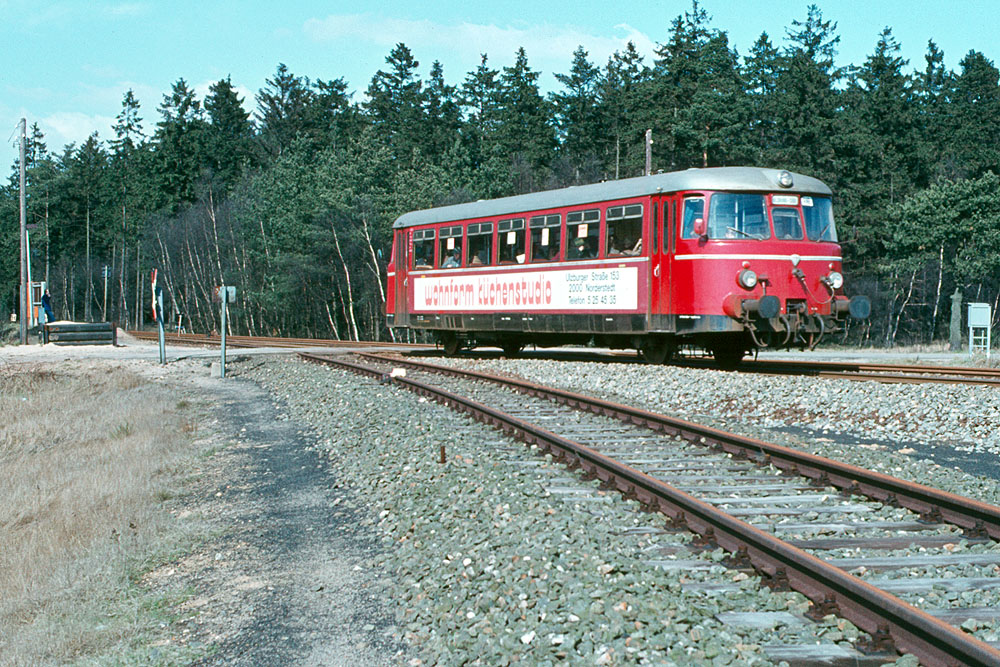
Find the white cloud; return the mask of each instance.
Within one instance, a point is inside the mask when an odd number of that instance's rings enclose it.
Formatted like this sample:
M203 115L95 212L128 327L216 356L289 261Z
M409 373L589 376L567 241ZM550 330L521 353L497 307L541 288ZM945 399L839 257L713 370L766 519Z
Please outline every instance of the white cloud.
M116 119L112 117L97 115L90 115L79 112L68 112L60 111L39 119L38 124L45 136L46 144L51 152L60 152L63 146L69 143L80 144L96 131L102 140L107 140L111 134L111 128Z
M640 54L650 57L655 46L654 41L641 31L627 24L618 24L613 35L593 34L575 26L547 24L539 25L500 25L468 23L444 24L428 20L413 20L379 17L367 14L348 14L308 19L303 26L304 35L318 43L325 43L358 40L381 46L387 50L402 41L420 58L419 53L453 53L461 60L462 66L473 69L481 53L487 53L495 68L511 62L517 49L524 46L533 70L548 72L568 72L574 49L581 45L588 51L590 61L602 67L614 51L624 49L628 41L633 41Z
M113 16L136 16L144 14L148 12L150 8L147 3L133 2L131 3L122 3L104 6L103 10L105 14Z

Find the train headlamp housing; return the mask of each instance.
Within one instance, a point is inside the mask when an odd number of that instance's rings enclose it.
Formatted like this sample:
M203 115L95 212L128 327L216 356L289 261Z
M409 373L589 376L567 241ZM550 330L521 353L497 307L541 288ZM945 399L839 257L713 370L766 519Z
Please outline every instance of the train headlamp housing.
M841 273L832 270L827 276L824 276L824 281L832 290L840 289L844 283L844 279Z
M792 187L793 183L793 178L791 173L786 170L782 170L778 176L778 184L783 188L788 188Z
M742 289L750 290L754 289L758 282L758 276L754 271L748 268L744 268L737 274L737 282Z

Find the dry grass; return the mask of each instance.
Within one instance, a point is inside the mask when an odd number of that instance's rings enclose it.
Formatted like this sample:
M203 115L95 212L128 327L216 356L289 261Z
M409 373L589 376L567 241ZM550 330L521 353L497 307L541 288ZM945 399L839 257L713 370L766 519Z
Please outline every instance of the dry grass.
M92 368L0 367L0 659L0 664L59 664L81 660L129 660L128 653L147 628L157 605L133 581L164 546L181 538L161 502L172 495L177 464L193 456L190 407L178 408L177 399L165 386L148 383L138 375L119 367Z

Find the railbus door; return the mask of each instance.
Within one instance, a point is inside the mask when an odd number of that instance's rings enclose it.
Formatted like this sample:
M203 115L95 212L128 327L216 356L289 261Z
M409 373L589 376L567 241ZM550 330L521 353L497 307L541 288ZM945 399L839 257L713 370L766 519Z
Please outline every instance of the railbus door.
M408 287L408 274L410 266L410 230L403 229L396 232L395 283L395 322L397 326L409 326L408 313L409 292Z
M653 259L654 265L654 280L653 287L656 293L654 299L656 306L653 312L657 315L654 319L656 329L662 331L673 331L672 319L667 316L672 313L672 298L671 280L674 246L673 242L674 224L674 218L673 201L665 196L656 203L659 229L657 235L657 243L656 254Z

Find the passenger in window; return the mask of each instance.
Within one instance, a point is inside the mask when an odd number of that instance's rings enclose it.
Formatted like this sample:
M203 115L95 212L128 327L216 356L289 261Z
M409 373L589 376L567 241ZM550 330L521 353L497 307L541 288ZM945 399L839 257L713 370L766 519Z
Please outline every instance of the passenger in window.
M586 251L584 238L576 237L573 242L567 253L569 259L586 259Z
M616 235L612 234L609 238L608 243L608 248L607 255L618 255L622 254L622 245L619 241Z
M450 255L446 259L442 265L442 268L455 268L460 267L459 250L457 247L452 250Z
M485 250L481 250L476 253L470 263L470 265L475 266L481 266L485 264L486 253Z

